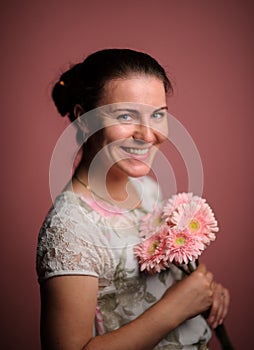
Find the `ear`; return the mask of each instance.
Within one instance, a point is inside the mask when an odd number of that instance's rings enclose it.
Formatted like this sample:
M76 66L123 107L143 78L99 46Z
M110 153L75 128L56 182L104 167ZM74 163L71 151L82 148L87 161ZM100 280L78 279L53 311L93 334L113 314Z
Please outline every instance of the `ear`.
M88 133L89 131L88 125L87 124L85 118L81 118L81 117L85 112L83 108L80 104L76 104L74 107L74 115L76 119L77 123L79 127L84 133Z
M76 104L74 107L74 115L77 120L81 115L85 113L84 109L83 108L80 104Z

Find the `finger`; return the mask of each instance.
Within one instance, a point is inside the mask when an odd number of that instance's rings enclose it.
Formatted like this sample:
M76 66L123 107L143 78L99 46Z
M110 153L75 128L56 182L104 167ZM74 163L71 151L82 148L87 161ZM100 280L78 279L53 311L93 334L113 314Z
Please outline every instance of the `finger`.
M201 274L206 274L207 270L206 265L202 263L201 262L197 268L196 267L196 272L203 273Z
M210 285L211 288L214 289L214 277L212 273L211 272L207 272L206 275L207 280Z
M208 320L208 322L212 328L216 328L219 324L223 323L225 316L227 313L229 301L229 297L228 299L229 294L227 290L223 288L220 284L214 283L214 296L210 314Z
M218 313L220 306L220 291L221 287L217 283L213 281L211 285L211 289L212 288L214 292L213 297L213 302L210 311L208 319L208 324L209 322L210 326L214 328L214 327L218 321Z
M222 292L222 295L224 303L224 307L222 313L220 321L219 319L219 324L223 323L223 322L227 315L229 307L230 299L230 297L229 292L227 288L224 288Z
M219 318L218 314L220 306L219 303L218 298L214 298L209 315L208 320L207 320L209 324L212 328L215 328L217 326L219 319Z
M213 280L213 274L209 271L207 270L206 266L202 263L201 265L200 263L195 272L201 274L205 276L209 284L211 284Z

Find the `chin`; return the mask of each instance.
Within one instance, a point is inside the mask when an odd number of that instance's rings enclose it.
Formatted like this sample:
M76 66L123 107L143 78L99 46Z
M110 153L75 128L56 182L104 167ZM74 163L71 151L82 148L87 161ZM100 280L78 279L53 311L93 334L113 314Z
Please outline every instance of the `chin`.
M141 165L134 165L136 166L131 165L127 166L128 165L122 166L119 163L119 168L126 174L131 177L141 177L146 175L150 172L151 168L151 166L147 164L142 163Z

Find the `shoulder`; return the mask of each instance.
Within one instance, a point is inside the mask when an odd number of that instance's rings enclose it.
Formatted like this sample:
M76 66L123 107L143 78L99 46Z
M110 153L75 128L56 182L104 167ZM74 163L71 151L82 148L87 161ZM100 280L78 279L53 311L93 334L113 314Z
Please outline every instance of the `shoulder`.
M103 239L102 231L99 222L99 216L92 208L92 207L83 200L81 195L75 193L70 191L67 191L60 194L55 200L44 221L40 231L39 238L41 238L46 234L44 232L51 233L55 240L60 234L63 239L70 239L70 235L76 240L82 241L96 245L101 245L101 239Z
M83 200L81 195L75 193L70 191L67 191L60 194L55 200L53 205L49 211L42 227L49 226L57 226L62 227L67 225L69 229L73 229L75 225L81 226L85 225L87 227L89 224L96 228L96 224L95 219L93 215L93 209Z
M77 195L71 192L65 192L56 198L54 204L48 213L39 233L37 249L37 270L39 281L56 275L79 274L98 276L102 273L102 263L105 250L108 245L107 241L95 220L92 209Z

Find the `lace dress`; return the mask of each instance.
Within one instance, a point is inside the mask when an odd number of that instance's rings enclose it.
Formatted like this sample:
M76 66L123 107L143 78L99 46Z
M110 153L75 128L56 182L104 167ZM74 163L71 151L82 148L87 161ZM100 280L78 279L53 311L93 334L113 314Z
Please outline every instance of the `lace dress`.
M140 242L138 227L139 220L146 213L153 210L153 206L159 199L159 192L157 184L150 177L144 177L138 180L132 180L142 198L142 207L133 210L127 211L97 202L69 191L64 192L57 197L42 226L39 235L37 253L37 269L39 284L51 277L62 275L88 275L98 277L99 286L95 319L95 335L99 335L116 329L136 318L162 297L166 289L174 283L174 281L181 278L181 272L173 266L166 271L150 276L139 272L138 262L133 253L133 247ZM203 349L211 336L211 332L205 321L200 315L183 323L158 344L154 349L175 349L191 350Z

